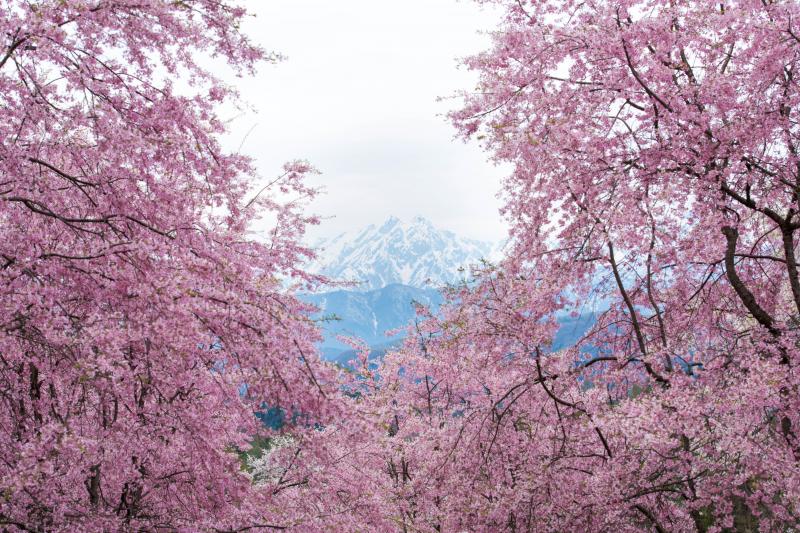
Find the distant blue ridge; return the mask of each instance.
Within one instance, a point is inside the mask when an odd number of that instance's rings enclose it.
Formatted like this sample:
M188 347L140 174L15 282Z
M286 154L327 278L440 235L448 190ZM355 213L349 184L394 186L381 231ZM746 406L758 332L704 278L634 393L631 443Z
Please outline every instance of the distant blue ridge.
M385 331L406 327L417 316L413 302L417 302L430 308L433 313L437 312L444 299L438 290L431 288L420 288L399 284L390 284L383 288L368 291L340 290L324 293L300 295L303 300L322 308L314 318L318 319L335 315L339 319L320 323L324 336L319 348L324 359L345 365L356 355L352 348L338 340L336 336L347 336L360 338L371 347L370 359L382 357L388 350L402 342L403 336L387 337ZM558 318L559 326L550 350L557 351L571 346L581 339L596 320L595 313L584 313L576 317L565 315Z
M338 319L320 323L324 336L320 349L324 358L333 361L338 361L343 353L352 351L351 347L337 340L337 336L357 337L374 349L385 349L401 340L401 337L386 337L385 331L405 327L415 318L416 313L413 302L421 304L436 312L443 301L442 293L432 288L420 288L399 284L391 284L379 289L365 291L349 290L340 290L324 293L300 295L301 299L322 309L314 318L319 319L336 315Z

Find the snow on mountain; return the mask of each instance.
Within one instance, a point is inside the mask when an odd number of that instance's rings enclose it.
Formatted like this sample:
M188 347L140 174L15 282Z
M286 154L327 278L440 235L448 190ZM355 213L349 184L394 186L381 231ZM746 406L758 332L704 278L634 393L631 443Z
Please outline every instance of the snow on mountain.
M401 284L416 287L436 287L461 279L465 274L458 269L480 262L481 258L494 259L498 255L499 247L493 243L463 238L449 231L438 229L424 217L417 217L408 223L391 216L381 226L371 225L357 232L341 234L333 238L320 241L315 245L319 256L310 269L338 280L357 281L361 290L379 289L391 284Z
M319 258L310 269L338 280L362 281L358 288L300 295L304 300L315 305L319 309L314 318L319 319L324 338L319 347L324 358L344 365L355 356L352 349L338 339L340 335L360 338L371 347L371 356L378 357L403 340L403 331L394 337L386 337L386 331L402 328L410 323L416 315L415 302L425 306L435 313L443 301L443 296L437 289L446 283L458 280L463 274L458 268L479 262L481 258L497 259L501 248L490 243L461 238L450 232L437 229L426 219L418 217L407 223L391 217L379 226L371 225L358 232L344 234L317 243ZM561 326L553 341L551 349L558 350L571 345L586 332L595 319L594 313L588 312L578 317L558 316Z

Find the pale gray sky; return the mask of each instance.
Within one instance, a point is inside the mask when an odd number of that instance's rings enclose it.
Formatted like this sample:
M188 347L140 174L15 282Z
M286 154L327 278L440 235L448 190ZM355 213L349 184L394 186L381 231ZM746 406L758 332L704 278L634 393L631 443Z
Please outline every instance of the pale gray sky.
M457 58L485 49L490 39L478 30L492 30L498 15L468 0L249 0L246 4L256 15L244 30L265 48L287 55L287 60L274 66L262 65L255 79L235 80L245 98L258 112L238 117L233 123L233 137L239 141L252 129L241 151L256 158L259 172L266 178L276 175L286 160L307 159L324 173L313 182L324 186L328 192L311 206L313 211L327 218L311 237L329 236L385 220L390 214L408 220L417 215L425 216L441 227L471 238L500 240L505 234L496 193L505 170L491 164L475 142L467 145L453 138L455 131L441 114L458 105L456 101L437 102L437 97L452 95L457 89L474 87L475 76L458 67Z

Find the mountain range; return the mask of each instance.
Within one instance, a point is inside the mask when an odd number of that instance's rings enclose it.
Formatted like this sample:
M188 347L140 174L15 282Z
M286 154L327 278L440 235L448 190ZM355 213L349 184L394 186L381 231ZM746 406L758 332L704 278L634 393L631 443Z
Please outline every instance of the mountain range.
M467 266L498 255L500 247L493 243L469 239L435 227L430 221L422 217L416 217L407 222L392 216L379 225L372 224L359 230L340 234L332 238L318 241L314 246L319 257L308 269L337 281L354 282L354 288L304 295L304 299L320 308L316 316L325 335L320 350L325 358L345 364L354 355L351 347L339 340L339 336L356 337L367 343L376 357L402 340L403 332L393 337L387 337L386 331L400 329L411 323L416 314L415 303L422 304L435 312L443 300L438 288L465 278Z
M464 278L468 266L484 259L497 259L502 248L496 244L464 238L449 231L437 229L431 222L419 216L407 223L391 216L381 225L370 225L360 231L345 233L317 243L318 258L310 268L312 272L323 274L336 281L352 281L358 283L354 288L302 295L303 299L318 307L319 311L314 318L320 323L324 338L319 348L324 358L344 365L356 355L349 345L339 340L340 336L359 338L370 346L372 357L379 357L388 349L402 341L403 329L412 322L416 314L415 303L421 304L435 313L444 300L438 288ZM562 317L561 326L551 348L557 350L573 344L594 321L593 314L575 318ZM397 336L387 337L386 331L400 330Z
M358 231L343 233L332 238L319 241L314 245L319 257L309 269L336 280L356 282L360 291L378 290L392 284L400 284L419 288L438 287L463 279L466 266L479 263L483 259L494 259L499 255L500 247L495 243L461 237L450 231L437 228L428 220L422 217L416 217L407 223L395 217L390 217L380 225L370 225Z

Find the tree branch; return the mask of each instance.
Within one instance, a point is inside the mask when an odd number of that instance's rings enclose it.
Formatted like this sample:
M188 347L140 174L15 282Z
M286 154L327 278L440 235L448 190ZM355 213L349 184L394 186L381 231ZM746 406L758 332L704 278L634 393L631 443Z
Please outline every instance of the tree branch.
M628 66L637 82L638 82L649 96L660 104L666 109L673 113L673 109L655 93L650 89L641 77L634 66L625 40L623 38L622 42L625 55Z
M742 302L755 319L771 333L775 337L780 336L780 332L774 325L774 320L758 303L753 295L741 279L736 271L734 258L739 234L735 228L728 226L724 226L721 231L725 235L727 242L725 257L726 274L730 283Z

